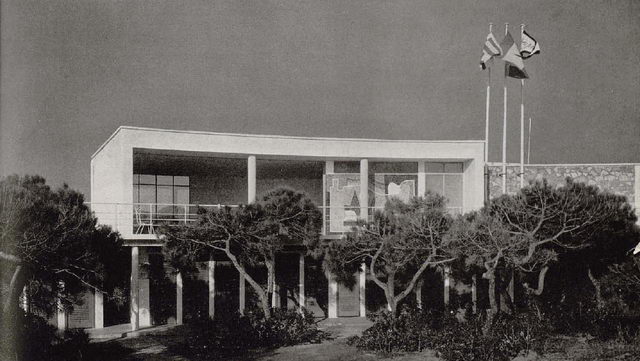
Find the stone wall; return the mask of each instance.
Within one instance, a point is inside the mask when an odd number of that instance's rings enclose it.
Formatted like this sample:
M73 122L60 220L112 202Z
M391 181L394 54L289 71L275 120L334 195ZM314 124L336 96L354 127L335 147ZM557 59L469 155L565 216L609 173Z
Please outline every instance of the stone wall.
M629 202L638 206L639 198L637 194L640 176L639 165L629 164L587 164L585 165L525 165L525 184L531 181L546 179L549 183L554 185L563 184L566 178L570 177L576 181L594 185L614 193L626 196ZM490 163L489 167L490 177L489 191L492 198L502 194L502 166L498 163ZM515 193L519 189L520 183L519 175L520 169L519 164L508 164L507 169L507 193Z

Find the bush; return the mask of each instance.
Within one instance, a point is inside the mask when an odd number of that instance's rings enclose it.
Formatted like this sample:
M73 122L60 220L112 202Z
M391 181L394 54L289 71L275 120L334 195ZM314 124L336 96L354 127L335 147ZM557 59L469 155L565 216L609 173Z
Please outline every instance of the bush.
M509 360L522 352L533 350L540 351L544 340L549 333L547 328L534 315L524 314L516 316L501 315L497 318L490 334L484 336L482 329L484 322L483 317L472 317L464 322L460 322L454 317L428 311L423 311L406 307L401 309L397 317L393 318L389 312L381 312L372 316L373 326L363 332L363 336L350 339L351 344L364 349L388 352L418 352L428 348L437 351L444 360L450 361L497 360Z
M15 358L19 360L30 361L70 361L86 359L89 343L88 334L82 330L71 330L61 333L44 318L36 315L20 312L14 320L15 325L6 325L8 332L1 337L0 356L5 357L12 355L9 359Z
M227 353L235 353L253 348L264 347L270 348L309 342L318 342L327 337L325 333L317 329L313 316L309 311L305 310L301 313L296 310L286 310L274 309L270 319L265 319L261 312L247 312L243 317L237 313L224 313L213 320L209 319L195 322L185 326L186 342L172 351L180 354L189 353L184 356L206 359L214 353L218 356L220 352Z

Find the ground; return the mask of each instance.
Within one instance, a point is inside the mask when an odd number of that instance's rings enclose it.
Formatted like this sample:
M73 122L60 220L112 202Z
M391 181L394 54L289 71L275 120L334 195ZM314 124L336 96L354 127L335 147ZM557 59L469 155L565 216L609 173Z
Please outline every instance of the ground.
M442 361L430 350L420 353L385 355L363 351L347 344L348 337L359 334L371 324L368 320L357 318L333 321L326 320L319 323L319 327L330 334L331 338L319 344L306 344L280 348L273 350L253 350L241 355L220 355L219 360L238 361L328 361L332 360L351 361L367 361L384 359L386 361ZM170 352L171 346L181 342L181 333L178 327L140 335L136 337L128 337L100 342L94 345L99 349L99 360L148 361L191 361L188 359ZM625 361L638 360L639 346L619 344L614 342L602 343L586 337L559 337L550 341L549 352L542 358L530 356L518 358L517 361L582 361L615 360Z

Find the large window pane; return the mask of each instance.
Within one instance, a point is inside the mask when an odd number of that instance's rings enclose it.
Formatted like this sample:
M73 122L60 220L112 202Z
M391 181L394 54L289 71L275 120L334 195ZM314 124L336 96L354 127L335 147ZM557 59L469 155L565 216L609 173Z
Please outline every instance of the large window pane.
M462 207L463 194L462 183L462 175L451 175L447 174L445 177L445 196L448 200L447 207Z
M139 194L139 202L142 203L156 203L155 185L140 185Z
M139 184L139 176L138 174L134 174L133 177L133 184Z
M160 185L165 185L172 186L173 184L173 176L159 175L157 177L157 184Z
M444 168L444 172L447 173L462 173L463 171L463 164L458 162L459 163L445 163Z
M427 162L426 165L425 169L427 173L443 173L444 171L444 163Z
M158 186L157 188L158 218L167 218L173 216L173 207L170 205L173 204L173 187L169 186Z
M141 174L139 177L140 184L156 185L156 179L155 175L149 175Z
M174 179L174 185L179 186L189 186L189 177L187 176L175 176Z
M441 175L426 175L426 190L432 193L443 195L443 176Z
M183 217L186 211L186 205L190 203L189 196L189 187L174 187L174 204L177 204L174 208L174 212L176 216Z

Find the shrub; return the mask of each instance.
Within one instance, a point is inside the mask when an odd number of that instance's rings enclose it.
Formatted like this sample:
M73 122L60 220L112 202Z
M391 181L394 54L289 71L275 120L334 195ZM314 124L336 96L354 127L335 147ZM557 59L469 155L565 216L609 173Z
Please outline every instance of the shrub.
M266 319L261 312L247 312L243 317L237 313L224 313L213 320L209 319L195 322L185 326L186 342L171 350L180 354L188 353L187 357L194 357L198 359L206 359L213 353L235 353L253 348L264 347L270 348L309 342L318 342L326 337L325 333L317 329L313 316L309 311L305 310L301 313L296 310L285 310L275 309L270 319Z
M444 360L450 361L497 360L509 360L520 353L535 350L539 352L549 330L543 326L543 322L529 313L516 316L502 315L497 318L490 334L484 336L482 329L484 322L483 317L473 317L461 323L455 317L433 312L404 307L395 318L388 312L381 312L372 316L374 323L369 329L364 331L362 336L349 339L351 344L364 349L388 352L416 352L428 348L437 351Z
M27 314L22 312L15 317L16 324L11 326L9 332L1 337L0 356L5 357L12 355L9 359L15 359L27 361L71 361L87 359L89 340L88 334L82 330L72 330L66 331L62 334L44 318L33 314Z

